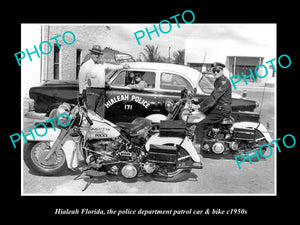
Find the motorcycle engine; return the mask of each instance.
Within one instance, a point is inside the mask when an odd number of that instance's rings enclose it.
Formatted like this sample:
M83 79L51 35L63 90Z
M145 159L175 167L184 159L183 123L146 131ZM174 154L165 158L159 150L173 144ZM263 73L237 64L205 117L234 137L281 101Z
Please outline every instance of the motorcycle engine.
M115 154L117 150L122 149L122 145L120 141L118 138L114 140L89 140L86 147L89 156L92 155L93 155L98 158L98 161L106 161L111 159Z
M136 161L139 154L140 150L133 147L129 148L126 144L125 145L121 139L118 138L114 140L90 140L87 145L88 154L90 157L90 159L93 159L97 158L97 162L100 163L104 161L114 161L131 162ZM91 163L91 160L89 160L87 163ZM89 155L93 155L93 157L92 157Z
M225 126L219 125L215 125L217 126L212 127L208 132L207 136L214 139L220 140L229 139L231 137L230 132L230 130Z
M212 147L212 151L216 154L222 154L224 152L225 148L224 144L221 142L217 142L213 144Z
M210 151L211 151L216 154L223 154L224 152L228 150L228 148L225 143L227 143L231 140L232 136L232 132L229 128L228 126L224 125L217 124L209 129L207 133L207 138L203 146L205 150ZM236 145L233 145L233 148L236 148Z
M128 179L130 179L136 177L138 175L139 169L135 164L129 163L127 164L126 164L121 167L120 174L124 177Z

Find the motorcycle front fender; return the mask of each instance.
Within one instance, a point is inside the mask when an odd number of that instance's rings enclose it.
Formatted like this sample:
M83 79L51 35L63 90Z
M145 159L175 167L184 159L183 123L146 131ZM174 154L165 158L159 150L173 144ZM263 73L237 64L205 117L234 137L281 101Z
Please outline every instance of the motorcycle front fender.
M66 140L62 146L62 150L63 150L66 157L67 164L68 168L73 169L77 167L80 160L84 159L83 158L76 148L76 144L74 140L71 137ZM58 137L61 131L62 130L56 127L55 126L55 131L52 127L47 129L47 133L43 136L39 136L35 135L34 136L35 139L33 139L32 135L27 136L27 141L49 141L50 146L51 148ZM45 129L43 128L37 128L35 132L39 134L41 134L45 133Z
M35 129L35 133L33 130L34 136L34 138L33 139L33 135L28 135L26 138L27 141L48 141L52 142L56 140L59 135L61 131L62 130L56 127L55 130L52 128L47 128L47 133L45 134L45 129L46 128L39 128ZM46 135L43 136L39 136L35 134L44 134Z
M194 162L200 162L201 160L196 150L193 145L192 141L187 137L185 137L183 142L182 143L182 138L176 137L160 137L158 133L156 133L150 137L145 145L146 150L149 151L151 143L152 144L157 145L172 144L181 145L188 153L191 157Z

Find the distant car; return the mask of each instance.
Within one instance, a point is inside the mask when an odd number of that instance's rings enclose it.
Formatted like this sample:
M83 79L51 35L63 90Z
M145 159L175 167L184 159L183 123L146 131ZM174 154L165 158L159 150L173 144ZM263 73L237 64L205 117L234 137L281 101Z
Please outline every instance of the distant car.
M130 68L111 71L107 76L110 86L106 91L105 118L112 122L127 121L131 121L137 117L146 117L152 115L168 115L164 105L166 99L178 100L182 89L185 88L192 90L196 87L196 97L201 100L205 98L212 92L214 79L209 75L204 75L195 69L181 65L161 63L139 62L129 62ZM29 92L30 98L34 99L34 107L36 112L49 114L51 110L55 109L60 103L65 102L76 104L79 87L77 80L69 81L59 80L45 82L41 87L32 87ZM252 111L259 105L254 101L245 99L240 95L233 93L232 111L236 111L232 115L238 120L243 120L243 113L238 111ZM147 83L147 87L140 91L131 89L125 85L130 84L130 74L141 74L143 80ZM247 117L254 117L247 120L256 120L257 115L255 113L251 114L247 113Z

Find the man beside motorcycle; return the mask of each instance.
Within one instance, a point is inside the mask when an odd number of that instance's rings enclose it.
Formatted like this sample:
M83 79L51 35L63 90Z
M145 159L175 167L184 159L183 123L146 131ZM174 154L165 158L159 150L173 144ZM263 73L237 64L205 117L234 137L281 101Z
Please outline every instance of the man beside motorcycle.
M194 146L199 154L202 147L203 147L204 139L208 127L221 121L226 117L229 117L231 111L232 95L232 91L231 84L228 78L225 77L223 69L224 69L225 65L218 62L212 63L212 71L216 79L214 83L214 89L212 93L205 99L201 102L195 106L200 111L206 114L206 118L199 122L196 127L195 133L195 137Z

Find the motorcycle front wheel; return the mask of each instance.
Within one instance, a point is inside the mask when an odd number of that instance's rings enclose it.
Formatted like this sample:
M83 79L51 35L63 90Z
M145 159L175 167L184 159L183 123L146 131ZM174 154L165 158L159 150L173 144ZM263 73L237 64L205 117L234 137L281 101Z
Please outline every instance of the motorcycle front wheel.
M62 171L66 169L66 158L64 153L62 149L58 150L55 151L48 160L45 160L45 159L51 148L49 144L49 142L30 142L25 144L24 149L24 161L28 168L32 171L40 175L51 176L60 174Z
M157 181L166 182L178 182L186 180L190 177L191 173L191 169L181 169L169 167L166 167L164 171L160 170L154 173L153 175L153 179ZM187 151L183 148L180 145L179 147L179 158L189 155ZM184 159L182 162L181 160L181 165L186 166L193 164L193 160L189 157L190 158ZM169 144L172 145L174 144Z

